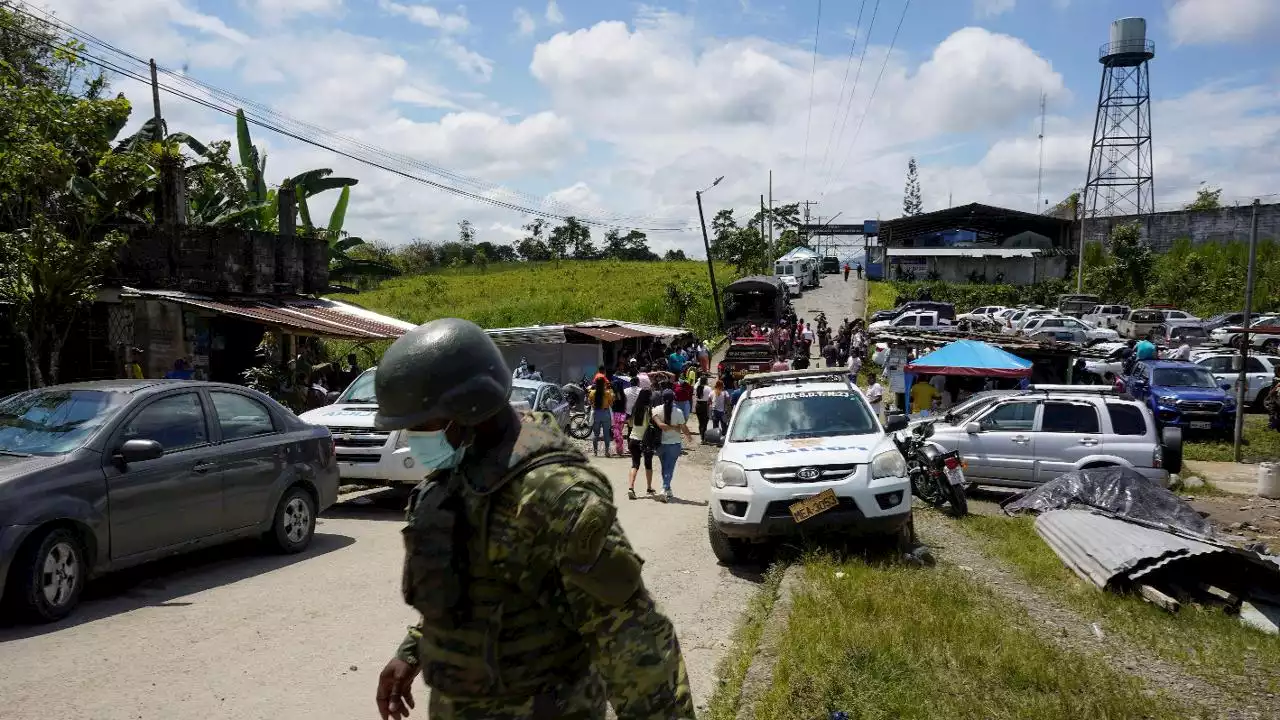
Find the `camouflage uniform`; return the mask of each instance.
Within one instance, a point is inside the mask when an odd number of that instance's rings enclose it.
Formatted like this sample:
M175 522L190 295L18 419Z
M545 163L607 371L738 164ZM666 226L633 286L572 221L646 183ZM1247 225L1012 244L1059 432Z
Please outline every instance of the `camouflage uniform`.
M423 621L410 629L396 656L420 668L431 691L429 718L460 719L604 718L608 701L619 718L694 718L690 688L674 629L642 584L640 559L629 545L617 521L610 484L554 426L554 419L543 413L526 413L492 449L471 448L455 472L437 472L415 488L408 511L403 589L406 601L423 612ZM456 541L448 557L440 552L450 537ZM450 610L441 613L440 596L449 598Z

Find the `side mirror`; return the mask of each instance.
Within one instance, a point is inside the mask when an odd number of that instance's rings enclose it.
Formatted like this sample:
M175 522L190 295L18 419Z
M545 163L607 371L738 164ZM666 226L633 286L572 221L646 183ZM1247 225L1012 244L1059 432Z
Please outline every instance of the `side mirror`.
M968 422L965 427L965 432L968 434L978 434L981 430L981 425L977 422Z
M887 432L896 432L907 428L909 423L906 415L898 413L887 415L885 426Z
M1229 382L1224 382L1219 385L1222 390L1226 391L1230 391L1234 385Z
M134 439L125 441L114 455L126 464L151 460L162 457L164 453L163 445L153 440L141 439Z
M723 446L724 439L723 435L719 429L712 428L707 430L703 439L708 443L719 447Z

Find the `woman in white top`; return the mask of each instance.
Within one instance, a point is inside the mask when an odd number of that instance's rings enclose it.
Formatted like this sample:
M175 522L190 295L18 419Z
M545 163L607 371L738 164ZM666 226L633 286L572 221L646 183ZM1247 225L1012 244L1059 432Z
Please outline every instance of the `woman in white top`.
M671 486L677 462L683 447L683 438L692 439L692 435L687 426L687 418L675 405L674 392L667 390L662 393L662 403L652 409L652 421L662 430L661 444L658 449L663 485L663 494L658 497L659 501L666 502L673 498Z
M726 415L728 393L725 389L723 380L717 379L713 388L711 403L712 419L711 423L712 427L723 432L727 430Z
M699 429L699 436L702 444L706 444L705 438L706 430L710 416L710 404L712 389L707 384L707 375L702 375L699 379L694 391L694 407Z

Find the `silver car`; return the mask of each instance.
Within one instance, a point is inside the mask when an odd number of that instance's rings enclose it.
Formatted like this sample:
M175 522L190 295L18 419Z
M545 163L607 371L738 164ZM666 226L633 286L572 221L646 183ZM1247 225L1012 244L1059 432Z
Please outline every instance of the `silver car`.
M1178 472L1181 462L1181 436L1177 430L1167 431L1163 442L1152 414L1142 403L1102 388L1087 386L1041 386L1026 390L976 396L937 419L931 440L947 450L958 450L966 464L965 475L973 484L1024 487L1039 485L1069 470L1110 466L1126 466L1166 486L1171 472Z
M561 429L566 430L569 424L571 404L557 384L549 382L519 379L512 381L512 387L509 398L512 405L519 408L550 413L555 416Z

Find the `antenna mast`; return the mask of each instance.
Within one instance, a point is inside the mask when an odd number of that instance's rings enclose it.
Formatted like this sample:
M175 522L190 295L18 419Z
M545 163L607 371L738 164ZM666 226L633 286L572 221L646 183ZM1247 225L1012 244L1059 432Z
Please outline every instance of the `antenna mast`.
M1043 165L1044 148L1046 105L1046 94L1042 92L1040 101L1041 119L1041 123L1039 137L1039 162L1037 184L1036 212L1041 213L1042 191Z

